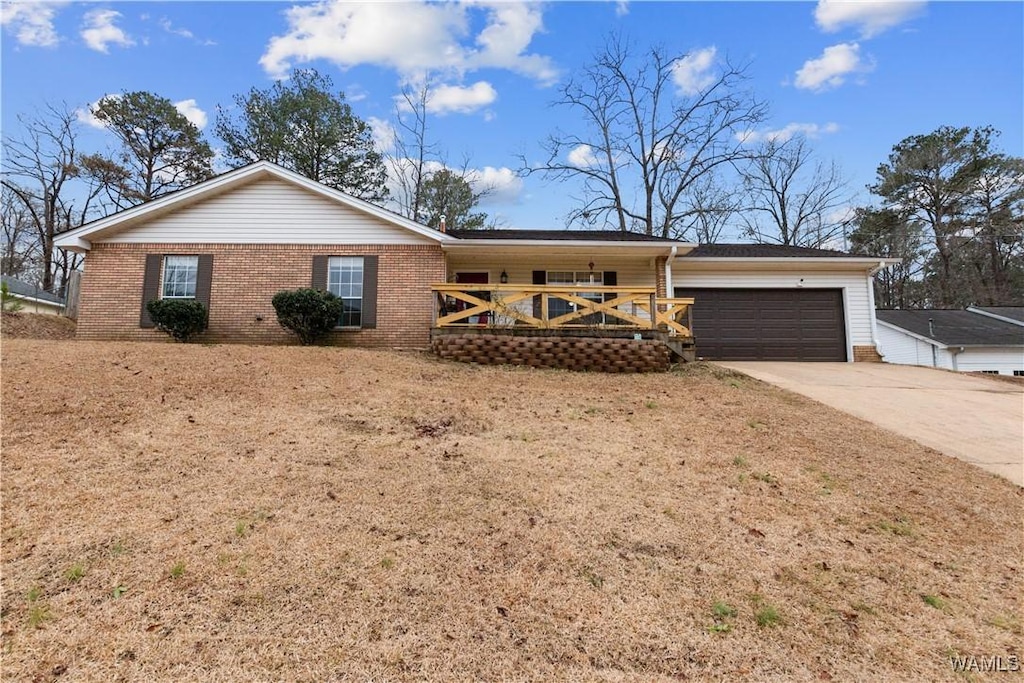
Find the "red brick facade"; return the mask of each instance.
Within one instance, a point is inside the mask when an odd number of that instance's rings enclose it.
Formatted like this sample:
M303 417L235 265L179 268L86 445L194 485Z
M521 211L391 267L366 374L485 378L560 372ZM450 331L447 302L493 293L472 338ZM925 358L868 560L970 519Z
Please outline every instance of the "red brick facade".
M199 341L269 344L296 343L296 337L279 326L271 299L278 290L310 287L314 255L347 256L378 255L377 328L332 332L329 344L388 347L428 347L433 308L430 284L445 281L445 260L439 245L363 245L359 246L289 245L137 244L95 244L88 253L81 286L77 337L83 339L168 340L169 336L157 330L139 327L146 254L213 254L213 267L208 329Z
M882 358L875 346L853 346L853 360L856 362L882 362Z

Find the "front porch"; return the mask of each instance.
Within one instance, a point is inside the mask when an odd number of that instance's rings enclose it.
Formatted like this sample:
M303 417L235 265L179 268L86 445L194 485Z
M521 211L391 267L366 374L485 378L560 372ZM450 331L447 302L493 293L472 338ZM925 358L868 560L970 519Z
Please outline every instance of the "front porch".
M620 372L638 372L666 370L674 359L694 360L694 341L690 329L692 298L658 297L656 288L588 285L570 286L502 284L441 283L430 286L435 301L431 345L437 355L455 360L488 364L518 364L539 367Z

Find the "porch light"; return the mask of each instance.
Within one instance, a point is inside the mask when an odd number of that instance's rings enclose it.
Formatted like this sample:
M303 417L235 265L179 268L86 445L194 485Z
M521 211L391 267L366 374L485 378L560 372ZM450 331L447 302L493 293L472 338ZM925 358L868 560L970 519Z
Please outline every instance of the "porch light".
M509 279L507 272L503 270L500 275L500 280L501 284L507 284Z
M595 265L593 261L590 261L588 265L590 271L592 272L594 269L594 265Z

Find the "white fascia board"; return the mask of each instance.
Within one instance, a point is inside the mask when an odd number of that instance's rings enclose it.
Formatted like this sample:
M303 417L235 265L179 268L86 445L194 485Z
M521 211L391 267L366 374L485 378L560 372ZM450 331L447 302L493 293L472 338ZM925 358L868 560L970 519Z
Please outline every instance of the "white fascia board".
M527 240L505 239L470 239L462 238L454 241L442 243L443 251L491 251L496 250L513 251L517 249L557 251L580 250L607 250L639 254L668 255L673 247L680 249L693 249L697 245L667 241L631 241L577 240Z
M893 265L900 263L902 259L886 258L852 257L719 257L691 257L683 255L675 257L677 262L727 264L731 263L742 264L792 264L797 265L805 263L847 265L855 265L861 268L869 266L876 266L880 264Z
M970 312L988 317L1019 326L1024 326L1024 322L982 310L972 306L968 306L967 309Z
M26 295L18 294L12 292L8 294L13 298L38 304L51 306L59 308L62 308L66 305L62 302L58 302L42 299L41 299Z
M442 243L456 240L456 238L444 234L369 203L346 194L271 163L263 161L231 171L198 184L146 203L97 220L56 237L54 241L54 246L75 251L88 251L91 245L84 237L171 211L177 206L186 206L207 196L219 193L263 176L274 177L296 185L402 228Z
M946 349L951 347L942 343L930 338L913 332L894 324L878 319L877 324L892 330L906 335L926 343L940 349ZM954 347L959 347L963 345L951 345Z

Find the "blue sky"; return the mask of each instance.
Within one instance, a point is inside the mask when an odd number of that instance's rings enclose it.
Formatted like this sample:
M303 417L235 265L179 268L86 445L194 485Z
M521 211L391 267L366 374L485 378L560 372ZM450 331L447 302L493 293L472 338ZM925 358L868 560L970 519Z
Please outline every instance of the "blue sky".
M556 126L571 129L579 124L568 110L550 107L560 82L584 64L610 32L621 32L641 48L654 44L694 57L694 79L715 72L724 58L749 62L750 87L771 106L771 119L758 133L801 130L809 136L819 157L839 163L859 203L871 201L864 188L899 139L944 125L992 125L1003 132L999 145L1010 154L1024 155L1024 3L890 2L555 2L542 4L510 2L345 4L334 2L3 2L1 122L4 135L18 135L17 115L47 102L63 101L82 110L105 94L146 89L171 99L211 136L217 105L230 106L234 94L265 87L291 67L314 67L331 76L360 117L373 122L384 138L394 114L394 97L401 86L428 68L442 87L433 106L430 134L454 165L467 159L497 188L484 208L512 228L562 227L576 188L535 178L516 179L517 154L540 158L538 142ZM96 150L109 145L110 139L83 116L84 144Z

